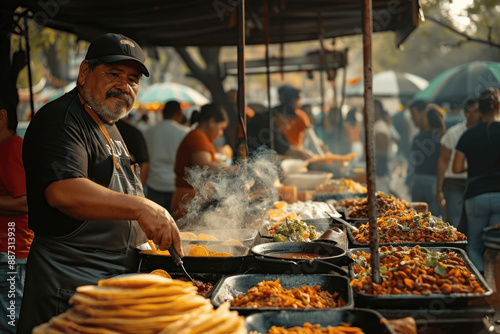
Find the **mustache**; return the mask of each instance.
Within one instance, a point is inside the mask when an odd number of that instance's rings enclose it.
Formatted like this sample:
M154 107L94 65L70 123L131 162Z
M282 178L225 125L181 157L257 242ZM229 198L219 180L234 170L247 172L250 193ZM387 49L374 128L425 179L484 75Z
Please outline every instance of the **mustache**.
M106 93L106 98L117 97L123 98L129 106L133 103L133 99L129 94L122 92L114 91L110 91Z

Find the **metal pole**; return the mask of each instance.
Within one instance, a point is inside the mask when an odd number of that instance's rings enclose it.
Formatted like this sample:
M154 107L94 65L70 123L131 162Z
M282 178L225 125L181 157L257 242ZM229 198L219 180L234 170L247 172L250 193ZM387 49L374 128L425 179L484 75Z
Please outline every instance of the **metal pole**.
M320 104L321 108L321 114L323 118L325 114L325 96L324 77L324 73L323 69L320 69L319 73L320 75L320 90L321 100Z
M24 16L24 25L25 41L25 45L27 60L28 77L29 81L30 102L31 112L31 119L33 119L35 112L34 106L33 85L32 73L31 64L30 50L29 35L28 19L27 16Z
M373 131L374 121L374 103L372 85L373 80L372 75L372 33L373 29L372 14L372 0L363 0L363 13L362 17L363 37L363 52L364 74L364 114L365 136L366 171L367 175L368 195L367 199L368 203L369 231L371 257L372 281L377 284L381 284L379 255L378 250L378 241L376 209L376 176L374 150L374 135Z
M321 10L317 10L318 24L318 28L320 47L319 52L321 65L320 74L320 83L321 105L321 113L324 118L325 108L324 97L325 93L323 73L324 72L328 71L326 64L326 58L324 44L324 31L323 27L322 14Z
M237 104L240 123L242 127L244 135L244 144L240 143L240 155L244 162L245 173L246 171L246 162L248 149L247 126L247 121L245 109L246 104L245 101L245 54L244 56L245 48L245 0L241 0L240 4L237 11L238 25L238 42L237 51L238 73L238 89Z
M270 67L269 51L270 35L269 26L268 5L267 1L263 4L264 18L264 22L263 22L265 37L265 53L266 71L267 93L268 104L269 122L269 147L272 151L275 149L274 134L274 119L271 107L271 90Z

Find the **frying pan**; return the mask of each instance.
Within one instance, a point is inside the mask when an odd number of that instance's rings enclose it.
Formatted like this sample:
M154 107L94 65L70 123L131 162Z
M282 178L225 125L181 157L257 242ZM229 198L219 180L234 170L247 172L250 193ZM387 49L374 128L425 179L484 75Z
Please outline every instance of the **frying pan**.
M259 264L269 273L282 273L286 272L299 274L308 273L315 273L319 271L324 271L326 266L328 270L332 270L342 275L348 276L347 272L338 265L347 264L348 260L345 250L331 243L321 242L289 242L267 243L254 246L251 250ZM292 259L285 257L279 255L284 253L305 253L323 255L319 258L307 259Z
M231 257L194 257L186 256L182 258L185 269L189 272L204 273L215 273L230 274L239 273L244 270L247 258L252 258L252 256L248 254L248 248L246 247L226 245L219 245L215 246L211 246L211 250L218 252L225 252L235 255ZM140 253L139 256L140 260L139 267L139 272L149 272L156 269L163 269L170 273L171 272L181 272L180 268L175 263L171 256L153 255Z

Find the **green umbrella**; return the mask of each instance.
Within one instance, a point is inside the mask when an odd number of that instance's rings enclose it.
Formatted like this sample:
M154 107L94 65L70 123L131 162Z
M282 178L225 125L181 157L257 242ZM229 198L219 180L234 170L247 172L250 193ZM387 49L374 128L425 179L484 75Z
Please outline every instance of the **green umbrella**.
M422 99L432 103L440 104L445 103L456 103L463 104L469 99L474 98L478 98L482 91L489 87L495 87L500 88L500 63L494 62L488 62L476 61L456 66L441 73L431 80L427 88L414 94L414 99Z
M152 103L156 102L163 103L172 100L176 100L179 102L186 102L195 105L202 105L210 102L210 100L197 91L187 86L181 84L170 82L164 83L156 83L139 92L137 99L140 103Z

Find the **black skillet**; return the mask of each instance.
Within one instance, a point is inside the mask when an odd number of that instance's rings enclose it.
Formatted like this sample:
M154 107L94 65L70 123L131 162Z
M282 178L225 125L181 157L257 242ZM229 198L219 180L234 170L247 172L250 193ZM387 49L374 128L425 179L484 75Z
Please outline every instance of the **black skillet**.
M251 250L257 260L264 270L270 273L295 273L299 274L316 273L319 271L331 270L343 275L348 276L347 271L338 266L346 264L347 256L345 250L329 242L273 242L254 246ZM308 259L292 259L288 257L291 255L298 255L300 254L315 254L321 256Z

